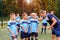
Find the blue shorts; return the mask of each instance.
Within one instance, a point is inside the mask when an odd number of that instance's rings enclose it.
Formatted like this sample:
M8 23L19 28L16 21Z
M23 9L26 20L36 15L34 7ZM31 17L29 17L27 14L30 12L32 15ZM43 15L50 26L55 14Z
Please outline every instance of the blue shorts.
M21 31L21 35L20 33L22 39L27 38L28 37L28 33L25 33Z
M13 40L18 37L17 36L17 35L14 36L16 37L11 36L12 40Z
M28 38L30 38L31 34L32 33L28 33Z
M52 35L56 35L56 37L60 37L60 29L52 29Z
M34 32L31 33L32 38L33 36L38 37L38 33Z
M42 26L47 26L47 23L42 23Z

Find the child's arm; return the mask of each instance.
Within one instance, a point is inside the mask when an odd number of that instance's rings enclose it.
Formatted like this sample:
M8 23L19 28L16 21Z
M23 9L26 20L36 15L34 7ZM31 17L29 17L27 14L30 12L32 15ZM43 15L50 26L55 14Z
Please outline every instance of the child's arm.
M30 34L32 31L32 27L30 25Z
M15 36L15 35L9 27L8 30L12 35L14 38Z
M37 21L37 28L36 32L38 33L38 29L39 21Z
M43 17L39 16L41 17L37 19L41 21L42 19L43 21Z
M38 26L36 32L38 33Z
M20 26L24 31L24 28L21 24Z
M28 27L25 29L25 33L27 33L28 32L28 28L30 27Z
M11 29L10 28L11 24L10 26L10 22L9 21L7 25L9 26L7 28L10 33L15 37L15 36Z

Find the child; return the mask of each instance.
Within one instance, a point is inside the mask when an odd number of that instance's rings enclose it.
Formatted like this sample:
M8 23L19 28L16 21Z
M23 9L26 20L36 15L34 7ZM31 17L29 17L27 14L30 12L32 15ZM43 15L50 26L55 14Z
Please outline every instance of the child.
M15 13L11 13L10 16L10 20L8 22L8 30L12 39L13 40L17 40L17 34L18 34L17 30L17 26L15 25L17 25L15 19Z
M20 17L18 12L16 16L16 20L18 28L19 29L17 29L19 33L20 27Z
M21 40L24 40L25 37L25 40L28 40L28 30L29 24L28 17L27 13L26 16L24 12L22 15L23 18L20 23L21 29Z
M43 19L42 22L42 28L41 33L44 33L42 32L46 33L46 29L47 23L46 19Z
M30 19L30 23L31 31L31 40L35 40L33 39L38 40L37 37L38 39L38 24L39 24L37 19L36 18L37 14L36 16L36 13L32 13L33 15L32 14L32 19Z

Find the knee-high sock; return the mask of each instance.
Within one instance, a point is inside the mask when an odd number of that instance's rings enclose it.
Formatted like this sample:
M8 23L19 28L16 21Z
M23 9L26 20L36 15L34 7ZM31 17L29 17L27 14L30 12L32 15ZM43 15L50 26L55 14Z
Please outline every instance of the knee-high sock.
M33 38L30 39L33 40Z
M44 33L46 33L46 28L44 28Z
M43 31L43 27L41 30L41 34Z

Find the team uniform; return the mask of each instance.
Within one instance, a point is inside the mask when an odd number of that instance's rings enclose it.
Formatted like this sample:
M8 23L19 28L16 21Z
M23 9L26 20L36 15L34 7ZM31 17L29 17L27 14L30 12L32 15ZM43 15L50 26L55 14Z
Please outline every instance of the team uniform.
M39 24L37 19L30 19L30 23L31 31L31 36L33 36L37 37L38 35L37 31L38 27L38 23Z
M29 25L28 32L28 37L32 36L31 35L30 31L31 31L30 27ZM29 21L33 18L30 16L28 16ZM38 18L38 17L39 16L35 17Z
M52 32L52 34L58 36L56 37L60 37L60 22L56 16L51 14L47 14L46 19L50 25L52 24L52 20L50 19L55 18L57 22L53 27Z
M16 18L17 26L20 27L20 19L21 21L20 16L16 16Z
M10 21L12 20L8 21L8 25L7 23L8 27L8 29L10 29L15 35L15 37L12 37L14 36L10 33L9 33L12 38L12 40L15 38L17 38L17 33L18 35L17 30L17 26L16 21Z
M28 38L30 38L31 34L30 32L31 30L29 25L28 32ZM31 21L29 20L33 18L30 16L28 16L28 20Z
M44 19L42 21L42 25L41 34L42 32L46 33L46 31L47 21L48 20Z
M46 19L43 19L42 22L42 26L47 26L47 22Z
M18 27L18 31L19 33L20 25L20 19L21 21L20 16L16 16L16 22Z
M27 38L28 36L28 30L27 33L24 32L26 28L28 28L30 23L29 22L28 20L24 20L22 19L20 23L21 29L20 28L21 34L21 38ZM21 28L24 27L24 30Z

